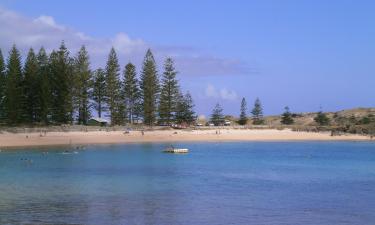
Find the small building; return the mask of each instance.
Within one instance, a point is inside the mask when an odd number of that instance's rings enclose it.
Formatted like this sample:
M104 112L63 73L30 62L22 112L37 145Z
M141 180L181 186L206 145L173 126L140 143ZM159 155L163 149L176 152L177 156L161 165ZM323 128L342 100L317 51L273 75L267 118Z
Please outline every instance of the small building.
M143 120L138 118L139 119L133 119L133 124L143 124Z
M90 126L106 126L108 125L108 121L102 118L93 118L89 119L87 124Z

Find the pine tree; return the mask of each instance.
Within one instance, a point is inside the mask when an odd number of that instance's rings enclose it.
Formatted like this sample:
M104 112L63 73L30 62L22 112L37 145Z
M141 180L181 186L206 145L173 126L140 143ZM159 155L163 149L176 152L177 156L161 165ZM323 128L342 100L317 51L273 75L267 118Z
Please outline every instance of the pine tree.
M38 81L40 86L38 95L39 97L39 106L37 109L37 114L39 117L36 121L41 122L44 124L48 124L50 119L51 111L51 79L49 75L50 73L50 69L48 61L48 57L44 48L42 47L39 51L37 56L38 66Z
M73 87L72 70L72 60L69 56L69 52L65 46L64 42L62 42L58 51L53 51L50 56L50 64L52 94L52 118L54 122L60 124L65 124L73 122L73 106L72 91Z
M157 74L156 65L153 55L149 48L144 59L140 82L140 87L142 96L143 110L144 123L151 126L155 123L156 119L157 103L159 91L159 82Z
M210 121L216 126L222 125L225 121L223 113L223 109L221 107L219 103L217 103L214 108L212 112Z
M314 119L315 122L322 126L329 125L330 120L327 116L326 114L321 111L319 111Z
M159 108L159 112L160 122L164 124L169 125L173 122L175 116L176 110L177 100L179 93L179 87L178 82L176 78L177 73L174 67L172 58L167 58L164 65L164 71L162 79L160 99Z
M292 113L290 111L288 106L285 107L285 111L282 115L281 123L286 125L290 125L294 123L294 121L292 117Z
M50 79L51 97L51 103L50 108L51 112L51 122L58 124L58 107L56 102L58 98L59 90L59 86L57 77L58 69L58 56L57 51L53 50L50 54L49 56L48 63L48 71L50 75Z
M5 64L1 49L0 50L0 125L5 123L5 114L4 110L5 110L4 104L5 98L6 80L5 71Z
M140 103L140 91L138 85L138 81L136 75L136 70L135 66L131 63L129 63L125 66L124 75L124 90L125 103L127 107L127 120L131 123L133 123L137 113Z
M124 112L125 106L124 108L124 103L121 89L121 83L119 77L120 67L118 63L118 59L114 48L112 48L109 55L106 67L106 102L108 106L109 111L111 120L111 125L118 125L123 124Z
M10 50L7 62L6 76L6 80L5 103L5 115L7 119L8 124L12 125L16 125L22 123L24 116L23 108L24 103L23 86L23 79L21 67L21 57L19 52L15 45L13 45L11 50Z
M188 92L187 92L184 97L185 112L184 114L185 122L190 125L196 121L196 114L194 110L195 105L194 104L191 94Z
M240 112L240 117L238 123L241 125L246 125L248 120L246 110L247 112L247 104L245 98L242 98Z
M253 120L253 124L256 125L260 125L264 123L263 116L263 110L259 99L258 97L255 101L253 110L251 112Z
M90 67L88 52L87 53L86 49L83 45L75 58L74 63L74 98L75 106L78 111L78 124L86 125L88 120L91 116L90 109L89 94L92 84L92 74L89 67Z
M184 97L182 94L179 94L177 98L176 111L176 121L178 124L182 124L185 123L189 125L190 125L195 122L196 118L196 116L194 110L194 104L191 96L189 92L187 92Z
M38 79L38 75L39 67L37 59L33 49L31 48L27 56L24 68L24 85L25 103L24 107L25 117L24 122L29 123L36 123L39 117L38 110L40 107L39 99L39 94L40 84Z
M107 109L104 107L105 97L105 92L106 84L105 80L106 80L105 72L103 69L99 68L94 73L93 89L92 94L92 98L94 101L94 107L95 109L98 113L98 117L100 118L102 117L102 113Z

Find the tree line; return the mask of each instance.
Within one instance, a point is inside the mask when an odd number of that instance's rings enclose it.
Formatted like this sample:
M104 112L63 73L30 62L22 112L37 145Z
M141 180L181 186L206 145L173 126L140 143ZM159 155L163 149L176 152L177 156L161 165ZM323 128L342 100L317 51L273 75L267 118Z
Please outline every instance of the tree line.
M153 53L148 49L144 58L140 74L137 74L135 65L130 62L125 66L122 75L116 52L114 48L110 50L105 68L99 68L91 71L89 54L83 45L75 56L71 56L63 41L59 48L48 54L43 47L36 53L31 47L23 65L21 55L15 44L11 48L6 61L0 49L0 124L7 125L20 125L79 124L86 125L96 110L98 118L109 117L111 125L122 125L142 121L146 125L179 123L192 124L195 120L194 103L188 91L184 95L180 88L173 59L168 57L163 64L164 70L160 79Z
M251 118L253 125L264 125L265 123L263 116L263 109L262 104L259 98L256 98L253 108L250 112L251 116L249 118L247 111L247 103L245 98L242 98L240 108L240 113L239 118L236 122L240 125L246 125ZM210 119L210 122L216 126L220 125L224 125L225 121L225 117L223 113L223 109L218 102L213 109ZM294 124L294 118L296 114L291 113L290 109L287 105L284 109L285 111L281 114L281 118L280 123L286 125L290 125ZM314 121L319 125L324 126L329 125L330 120L325 113L320 110L314 118Z
M263 114L263 110L261 102L259 98L256 98L253 109L250 111L251 115L252 123L255 125L263 125L264 123ZM219 103L217 103L214 108L211 115L210 120L210 122L216 126L225 124L225 117L223 113L223 110ZM238 124L242 125L246 125L249 119L247 115L247 103L245 98L242 98L241 103L240 111L240 115L238 120Z

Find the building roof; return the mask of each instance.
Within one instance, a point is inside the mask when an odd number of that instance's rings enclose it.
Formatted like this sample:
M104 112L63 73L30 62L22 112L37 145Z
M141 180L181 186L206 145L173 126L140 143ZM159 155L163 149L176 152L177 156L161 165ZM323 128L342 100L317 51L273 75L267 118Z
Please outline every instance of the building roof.
M100 123L108 123L108 121L102 118L94 117L96 118L92 118L89 120L94 120Z

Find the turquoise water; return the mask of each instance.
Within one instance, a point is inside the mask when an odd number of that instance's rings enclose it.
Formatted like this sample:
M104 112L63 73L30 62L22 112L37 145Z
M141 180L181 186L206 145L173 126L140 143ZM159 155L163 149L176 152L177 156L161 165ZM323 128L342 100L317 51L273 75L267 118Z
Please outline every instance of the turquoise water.
M137 144L102 146L89 146L75 154L62 154L65 148L1 151L0 156L0 224L155 224L165 225L174 224L190 225L197 224L221 224L225 225L256 224L292 224L331 225L336 224L371 225L375 224L375 143L363 142L244 142L240 143L180 143L176 146L189 148L191 152L186 155L165 154L160 152L167 145L163 144Z

